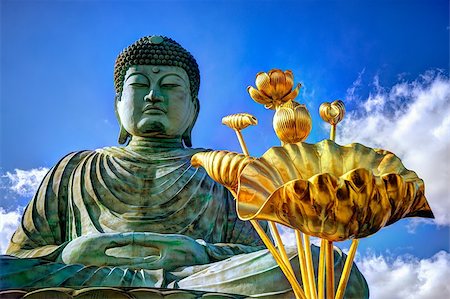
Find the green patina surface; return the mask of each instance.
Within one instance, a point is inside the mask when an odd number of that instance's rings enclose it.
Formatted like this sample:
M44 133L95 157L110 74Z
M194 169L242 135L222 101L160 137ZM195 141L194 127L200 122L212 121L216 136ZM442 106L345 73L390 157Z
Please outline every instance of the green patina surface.
M147 37L140 40L120 54L116 64L115 78L117 95L115 106L121 129L119 140L124 146L71 153L56 164L47 175L25 211L22 224L15 233L5 256L0 257L0 283L2 289L64 287L75 288L108 286L121 289L141 287L177 288L248 295L265 295L272 298L293 298L290 286L250 224L237 219L233 197L225 188L211 180L203 170L191 167L190 162L192 155L205 149L191 149L191 132L199 111L199 103L197 97L200 77L195 59L173 40L160 37ZM354 266L346 294L348 298L368 298L367 284L358 269ZM338 249L335 253L336 276L340 274L345 257ZM299 268L295 249L287 249L297 273ZM313 256L316 266L318 259L318 247L313 247ZM76 293L63 293L78 298Z

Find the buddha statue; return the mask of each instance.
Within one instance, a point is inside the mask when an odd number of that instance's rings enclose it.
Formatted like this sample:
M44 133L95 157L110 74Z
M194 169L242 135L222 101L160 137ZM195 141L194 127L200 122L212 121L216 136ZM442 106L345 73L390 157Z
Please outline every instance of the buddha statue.
M20 289L62 286L80 288L92 286L177 288L260 296L269 298L294 298L290 285L250 224L237 218L234 199L226 189L209 178L202 168L193 168L190 163L192 155L205 149L191 149L191 132L199 112L198 94L200 79L198 66L192 55L171 38L150 35L140 39L120 53L116 61L114 76L116 93L115 110L120 126L119 143L125 145L70 153L59 161L48 173L25 210L21 224L12 237L7 253L0 258L0 280L2 289ZM368 298L368 289L364 277L354 265L345 298ZM346 256L336 247L335 252L336 276L341 272ZM295 249L287 250L298 276L299 267ZM312 245L313 257L317 266L319 248Z

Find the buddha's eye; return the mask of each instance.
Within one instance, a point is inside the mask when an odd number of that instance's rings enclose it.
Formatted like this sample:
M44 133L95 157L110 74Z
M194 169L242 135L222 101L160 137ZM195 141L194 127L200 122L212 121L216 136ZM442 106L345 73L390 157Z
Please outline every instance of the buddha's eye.
M185 87L186 85L184 81L181 77L177 75L176 75L171 74L167 75L160 80L159 84L162 89L172 89L180 87Z
M174 83L165 83L160 85L162 86L160 87L165 88L175 88L180 86L180 84Z
M140 74L131 74L126 80L125 84L133 88L145 88L149 87L149 80L144 75Z
M148 87L148 84L144 83L136 82L131 83L127 84L129 85L136 88L144 88Z

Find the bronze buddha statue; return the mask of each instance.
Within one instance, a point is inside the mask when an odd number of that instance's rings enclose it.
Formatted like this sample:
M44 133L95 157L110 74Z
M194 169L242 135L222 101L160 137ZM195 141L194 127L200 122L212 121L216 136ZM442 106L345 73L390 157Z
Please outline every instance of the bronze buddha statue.
M192 155L206 149L191 149L191 132L199 112L198 94L200 79L198 66L193 56L171 38L149 35L140 39L120 53L116 61L114 76L116 92L115 107L120 126L119 143L126 146L69 153L49 171L24 213L21 224L12 238L6 255L0 258L2 289L60 286L78 287L95 286L128 287L163 287L213 291L277 298L293 298L290 286L250 223L237 219L233 197L226 189L209 178L204 170L193 168L190 163ZM368 288L364 278L354 265L345 298L368 298ZM336 275L340 274L346 255L335 249ZM295 269L299 269L295 249L288 250ZM318 247L312 246L313 256L317 265Z

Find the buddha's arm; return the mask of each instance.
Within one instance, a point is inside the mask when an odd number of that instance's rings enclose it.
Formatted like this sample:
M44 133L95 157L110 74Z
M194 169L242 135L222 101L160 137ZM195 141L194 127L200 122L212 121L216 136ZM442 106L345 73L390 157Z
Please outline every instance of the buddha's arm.
M11 239L9 246L7 250L7 254L23 258L28 258L37 257L52 261L56 260L68 242L66 234L66 216L68 185L70 180L70 176L76 166L81 159L91 152L86 151L69 154L47 173L35 195L25 210L21 223Z
M235 202L231 194L228 191L225 197L227 205L227 220L228 218L226 229L225 239L223 243L218 243L212 244L200 242L205 246L211 261L219 261L235 255L254 252L266 248L261 239L249 221L243 221L238 218L235 208ZM260 223L270 237L267 222L261 222Z
M266 248L262 245L256 246L228 243L219 243L211 244L205 243L201 241L197 241L206 247L206 251L209 257L212 262L223 260L232 256L245 253L249 253L257 251Z

